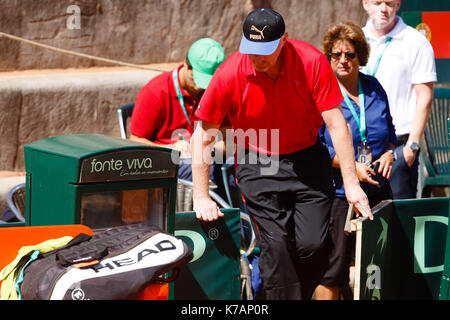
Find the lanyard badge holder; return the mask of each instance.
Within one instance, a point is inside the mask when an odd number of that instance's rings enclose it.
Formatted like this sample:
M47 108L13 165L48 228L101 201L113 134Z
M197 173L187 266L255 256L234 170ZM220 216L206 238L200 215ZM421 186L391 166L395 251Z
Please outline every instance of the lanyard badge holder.
M363 145L359 146L358 145L358 149L357 156L358 162L362 163L369 167L371 166L372 160L372 147L367 144L366 139L364 142L363 140Z
M172 78L173 82L177 95L178 100L181 108L186 118L188 123L192 130L194 129L191 121L189 117L189 115L185 106L184 99L182 95L178 79L178 69L174 69L172 73ZM190 153L189 155L180 155L180 158L191 158L191 157ZM184 137L180 134L179 135L179 140L185 141Z
M179 84L178 77L178 70L174 69L172 73L172 78L179 102L188 123L192 130L194 130L192 123L186 108ZM212 157L216 156L215 155L215 150L213 147L211 154ZM181 134L180 136L180 140L185 140Z
M359 117L356 111L346 92L345 92L341 86L341 90L344 100L352 114L358 126L360 134L361 140L363 144L357 148L357 161L366 165L370 166L372 162L372 148L367 144L366 133L365 107L364 95L360 78L358 76L358 92L360 108L359 107L360 113Z
M185 106L184 101L179 84L178 80L177 69L175 69L174 71L173 69L172 76L173 82L175 87L178 99L179 102L185 116L189 124L193 131L193 126L189 117L189 115L187 111Z

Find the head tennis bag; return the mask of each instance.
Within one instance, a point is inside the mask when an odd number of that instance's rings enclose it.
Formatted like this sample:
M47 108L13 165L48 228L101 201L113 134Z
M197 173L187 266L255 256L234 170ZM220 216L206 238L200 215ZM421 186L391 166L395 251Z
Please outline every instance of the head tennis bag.
M188 263L193 257L191 249L182 241L155 226L144 223L139 223L112 228L96 234L92 237L82 234L76 237L64 247L39 255L37 259L29 264L24 271L23 281L20 288L23 299L34 300L75 300L86 299L99 300L132 299L147 286L151 283L161 280L159 276Z

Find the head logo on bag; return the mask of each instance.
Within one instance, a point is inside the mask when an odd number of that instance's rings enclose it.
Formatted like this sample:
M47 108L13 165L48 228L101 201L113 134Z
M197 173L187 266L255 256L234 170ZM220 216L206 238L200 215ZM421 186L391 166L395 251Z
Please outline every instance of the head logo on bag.
M99 300L132 299L152 282L156 281L159 276L188 263L194 257L191 249L181 240L163 231L157 227L146 223L139 223L109 229L81 242L51 251L43 255L28 266L24 273L24 280L21 286L22 295L24 299L76 300ZM94 264L89 264L86 257L92 260Z
M141 263L147 257L150 259L149 255L157 255L165 251L170 250L176 250L177 246L167 239L162 240L155 244L150 241L155 239L150 239L144 244L138 246L135 250L131 250L122 255L109 259L104 260L92 268L97 274L106 268L113 270L118 268L125 267L133 265L137 263ZM163 258L165 257L157 257L159 263ZM153 259L148 261L155 263L155 260ZM179 243L182 240L178 240ZM146 264L141 265L145 266ZM147 247L143 247L146 245ZM120 272L123 270L119 270Z

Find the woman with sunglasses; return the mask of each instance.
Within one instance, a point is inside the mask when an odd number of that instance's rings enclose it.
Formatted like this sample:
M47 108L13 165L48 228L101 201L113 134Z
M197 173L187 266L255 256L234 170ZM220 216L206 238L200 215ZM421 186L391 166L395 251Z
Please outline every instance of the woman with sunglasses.
M351 22L330 25L324 34L323 43L323 49L338 80L344 100L341 104L342 110L352 132L356 166L358 177L372 207L383 200L392 198L392 192L388 181L390 177L395 155L394 151L397 142L386 93L376 78L360 73L359 68L367 63L369 52L369 48L363 32L360 27ZM320 139L328 148L332 162L336 195L331 211L329 227L329 231L332 244L329 259L329 266L319 286L316 290L316 300L334 300L339 298L339 289L349 285L349 269L352 256L354 238L344 232L344 228L349 207L345 196L345 192L339 168L339 160L335 153L331 139L325 124L320 131Z

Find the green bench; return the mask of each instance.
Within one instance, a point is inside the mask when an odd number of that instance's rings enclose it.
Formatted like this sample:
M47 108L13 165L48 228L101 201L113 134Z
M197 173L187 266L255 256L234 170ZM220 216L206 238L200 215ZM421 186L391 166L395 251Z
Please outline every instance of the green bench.
M433 103L432 107L423 138L421 142L421 149L420 158L422 165L426 168L427 174L422 176L422 181L419 185L419 197L430 197L431 193L432 187L445 187L450 185L450 172L449 157L450 151L448 139L448 120L450 113L450 88L435 88Z

